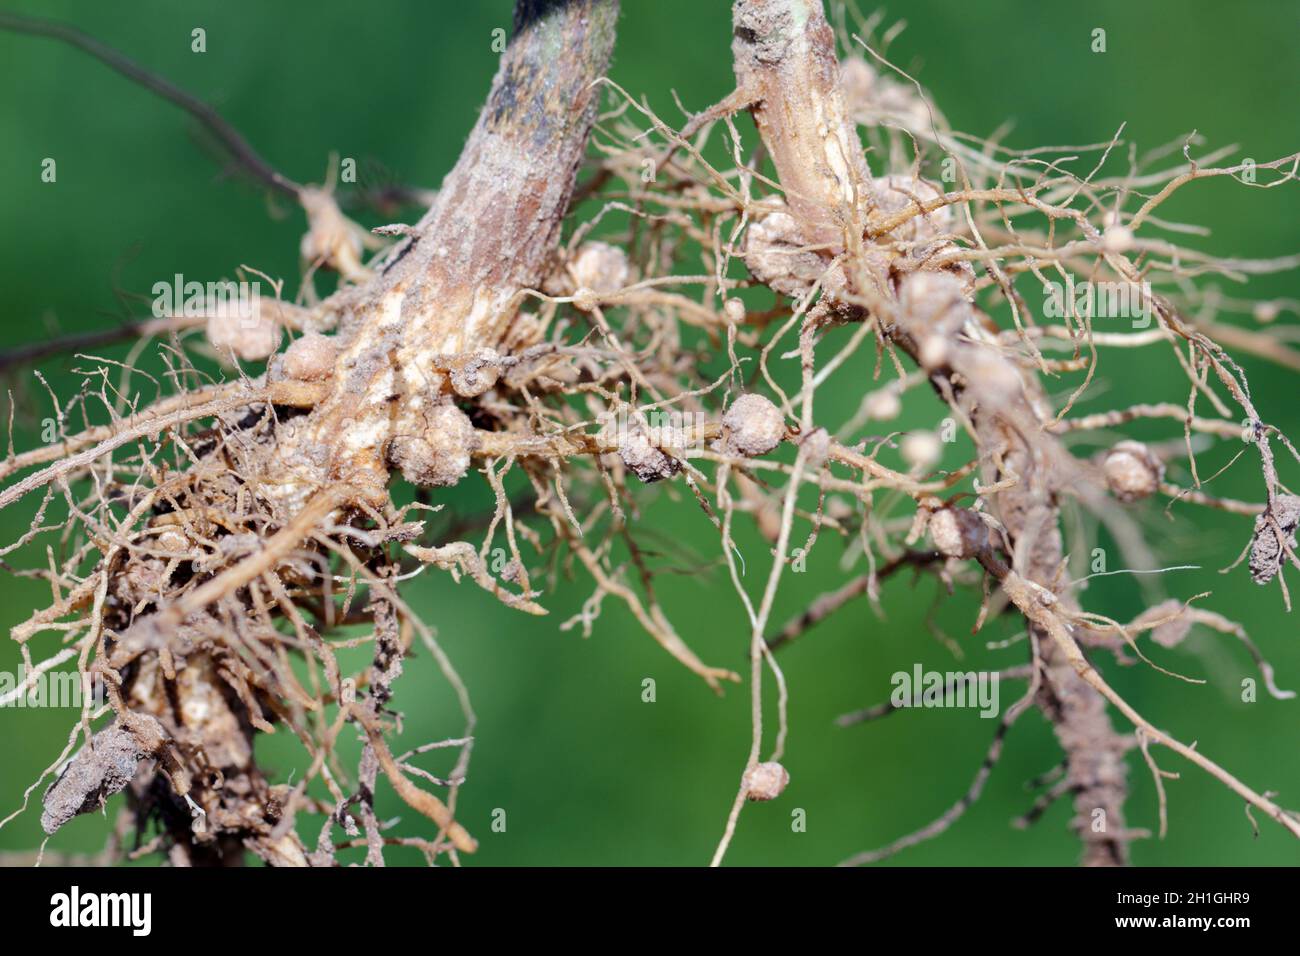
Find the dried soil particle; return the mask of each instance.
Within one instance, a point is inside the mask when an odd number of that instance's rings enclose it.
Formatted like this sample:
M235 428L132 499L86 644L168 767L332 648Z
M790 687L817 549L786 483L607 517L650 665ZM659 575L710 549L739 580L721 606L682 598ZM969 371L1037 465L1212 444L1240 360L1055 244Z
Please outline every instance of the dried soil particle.
M394 439L389 451L390 459L408 481L420 487L438 487L455 485L466 473L470 465L473 436L473 426L467 415L454 405L445 404L436 406L428 411L423 422L422 434L403 434Z
M786 428L783 414L771 401L762 395L748 393L740 396L732 403L723 417L727 450L740 456L753 457L764 455L775 449L785 436Z
M286 351L283 358L283 370L285 375L292 379L307 381L320 381L328 378L333 374L337 357L337 350L334 342L330 338L315 332L308 332L292 343Z
M146 756L135 737L124 728L114 725L93 736L93 747L84 747L73 758L59 777L46 791L43 798L44 811L40 823L47 834L52 834L76 815L92 812L98 809L108 797L124 789L134 776L139 762Z
M1268 511L1256 518L1249 563L1251 574L1256 583L1266 584L1276 576L1287 557L1283 544L1274 528L1272 518L1283 533L1286 547L1293 551L1296 547L1296 531L1300 523L1300 497L1289 495L1277 495Z
M769 801L779 797L788 784L790 778L786 769L778 762L770 761L757 764L745 772L742 782L746 797L750 801Z
M989 543L988 527L976 512L961 508L944 508L934 513L929 520L928 530L937 550L945 556L960 559L969 559L985 549Z
M1149 497L1158 490L1164 471L1163 464L1143 443L1127 440L1116 444L1104 458L1103 471L1108 488L1117 499L1127 503Z
M675 476L681 470L681 463L655 446L643 431L637 430L627 435L619 446L619 453L624 463L641 481L649 483Z

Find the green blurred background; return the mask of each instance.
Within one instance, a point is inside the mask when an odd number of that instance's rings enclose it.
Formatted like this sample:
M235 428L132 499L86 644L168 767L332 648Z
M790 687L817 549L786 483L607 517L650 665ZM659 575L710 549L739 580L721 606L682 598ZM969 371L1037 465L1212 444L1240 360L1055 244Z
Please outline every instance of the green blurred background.
M559 628L591 592L583 580L548 594L549 618L512 613L472 587L429 572L408 586L407 599L431 622L469 685L479 717L478 742L459 816L482 841L481 864L701 864L710 858L748 749L748 691L735 686L719 699L657 647L611 599L588 640ZM0 34L0 268L5 290L0 346L144 315L148 304L123 300L178 272L206 280L229 276L243 262L295 283L301 214L271 207L259 189L221 176L184 115L77 52L48 40ZM492 30L510 25L510 0L284 4L136 0L115 6L46 0L6 8L67 20L212 103L277 167L301 182L321 181L331 150L404 181L435 187L454 161L496 69ZM1192 130L1262 162L1297 150L1298 3L1094 2L1086 5L910 0L885 9L910 21L889 56L921 79L955 128L984 136L1011 119L1010 147L1099 142L1127 120L1126 138L1150 149ZM1015 633L1012 620L970 637L976 602L900 576L886 585L883 621L859 602L781 654L791 691L790 786L781 801L744 810L730 864L821 865L887 842L933 819L966 790L995 728L968 710L915 711L849 730L834 727L834 716L887 698L893 671L958 665L926 626L929 619L968 650L963 669L1019 663L1024 648L988 653L982 642ZM1118 688L1149 718L1292 807L1300 806L1300 701L1240 702L1240 681L1257 673L1235 640L1198 631L1160 662L1208 683L1191 685L1140 667L1104 666ZM730 90L729 4L719 0L625 0L612 77L676 122L671 90L699 110ZM1035 711L1020 720L980 802L943 837L897 856L894 864L1073 864L1079 852L1063 801L1027 832L1008 826L1033 800L1024 785L1060 759L1049 729ZM1300 687L1296 616L1284 613L1278 588L1256 589L1244 569L1217 575L1249 539L1251 521L1179 505L1168 520L1158 505L1134 510L1161 560L1205 567L1168 577L1167 589L1180 598L1213 589L1204 605L1240 620L1276 665L1282 687ZM1255 839L1237 797L1170 753L1159 754L1162 766L1183 776L1168 783L1170 836L1134 844L1137 864L1295 864L1300 846L1267 820ZM661 598L685 638L707 662L742 668L748 631L707 521L694 505L659 496L641 520L700 560L702 572L660 577ZM1254 190L1220 180L1191 186L1162 212L1214 228L1188 243L1229 256L1273 256L1300 252L1300 189ZM7 814L66 741L71 711L10 710L1 712L0 815ZM1165 349L1104 355L1090 411L1142 400L1186 401L1185 378ZM458 710L426 654L410 661L397 691L410 744L458 734ZM1300 438L1296 375L1243 357L1263 416ZM803 575L788 575L773 619L776 623L843 579L836 542L825 539ZM1088 590L1088 608L1126 621L1145 605L1133 578L1109 577ZM20 450L38 441L32 426L51 412L29 371L10 378L18 402ZM45 587L0 577L0 622L6 630L49 596ZM1157 802L1141 758L1131 763L1130 825L1155 829ZM52 849L93 851L103 843L105 819L81 817L50 840ZM1262 489L1252 453L1214 483L1216 492L1258 501ZM41 840L37 808L0 830L0 850L31 849ZM304 763L284 733L258 751L278 782ZM851 411L870 359L858 356L841 406L825 401L825 415ZM381 784L380 818L406 815L403 832L430 832ZM1255 281L1255 296L1300 295L1295 275ZM71 359L41 366L61 395L76 388ZM900 426L934 427L938 406L912 402ZM21 535L30 505L0 513L4 541ZM1201 457L1202 474L1212 473L1240 449L1223 444ZM486 489L457 489L454 505L486 507ZM57 184L40 183L42 158L58 160ZM1093 28L1107 29L1107 53L1089 51ZM207 53L190 52L193 28L207 30ZM17 652L0 643L0 668L14 669ZM751 588L766 570L751 544ZM657 681L657 702L642 702L643 679ZM793 809L806 810L806 833L791 830ZM1147 437L1178 437L1171 424L1142 431ZM506 810L506 832L490 829L494 809ZM1296 462L1285 461L1282 476L1298 486ZM1005 707L1020 686L1002 687Z

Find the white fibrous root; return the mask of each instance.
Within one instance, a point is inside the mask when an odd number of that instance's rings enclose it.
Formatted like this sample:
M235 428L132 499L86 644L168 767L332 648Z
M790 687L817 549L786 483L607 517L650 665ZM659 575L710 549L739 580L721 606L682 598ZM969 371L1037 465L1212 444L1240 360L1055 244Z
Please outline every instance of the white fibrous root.
M936 550L947 558L969 559L985 550L989 543L989 527L977 512L962 508L943 508L930 516L928 526L929 533Z
M1146 498L1157 492L1164 473L1163 463L1141 442L1125 440L1112 447L1103 461L1102 470L1108 489L1118 500L1128 503Z
M900 455L913 471L924 471L930 469L942 459L943 443L935 433L928 431L919 431L906 434L900 442Z
M599 295L610 295L624 288L628 283L631 272L627 255L623 249L600 241L589 241L581 244L570 268L577 289L588 289Z
M337 350L334 342L330 337L314 332L308 332L294 341L284 353L282 365L283 374L288 378L303 381L320 381L328 378L334 374L337 357Z
M649 483L673 477L681 471L681 462L663 451L653 443L645 430L640 427L629 427L628 431L620 437L618 451L623 462L642 482Z
M1250 571L1256 583L1266 584L1278 574L1283 564L1288 558L1287 550L1294 554L1297 546L1296 531L1300 524L1300 496L1278 494L1264 513L1256 517L1249 562Z
M779 762L767 761L756 765L746 770L742 778L742 786L749 801L767 801L774 800L782 794L789 782L789 773Z
M224 360L232 355L240 361L261 361L267 359L277 351L281 340L281 330L278 324L263 314L259 298L248 303L220 300L215 303L207 318L206 333L209 342Z
M786 431L784 417L778 408L766 397L753 393L747 393L738 397L731 405L723 416L724 446L729 453L744 457L755 457L764 455L775 449L785 437Z
M487 347L480 347L471 352L459 354L451 358L446 365L453 390L460 396L467 398L478 397L493 388L499 380L502 368L502 356L494 349Z
M392 440L388 452L389 460L411 484L423 487L440 487L454 485L466 474L470 465L475 430L468 416L453 404L434 405L423 416L423 432L418 434L400 434Z

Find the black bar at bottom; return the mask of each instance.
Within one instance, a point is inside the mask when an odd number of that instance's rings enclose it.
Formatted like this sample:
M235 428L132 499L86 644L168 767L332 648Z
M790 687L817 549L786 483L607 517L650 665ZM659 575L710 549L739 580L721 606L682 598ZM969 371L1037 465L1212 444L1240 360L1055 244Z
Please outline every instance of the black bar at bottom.
M588 938L606 949L654 936L667 944L699 934L747 947L770 934L802 942L907 937L917 942L962 932L978 933L990 940L1040 930L1070 937L1198 935L1225 941L1250 930L1282 931L1293 927L1297 909L1289 871L1264 869L940 869L898 868L855 870L765 869L684 870L609 869L341 869L303 873L278 870L68 869L0 870L8 936L45 935L181 945L208 941L219 946L242 939L261 947L281 942L320 943L333 947L353 941L375 944L395 933L445 946L452 937L486 941L498 933L541 932L566 949Z

